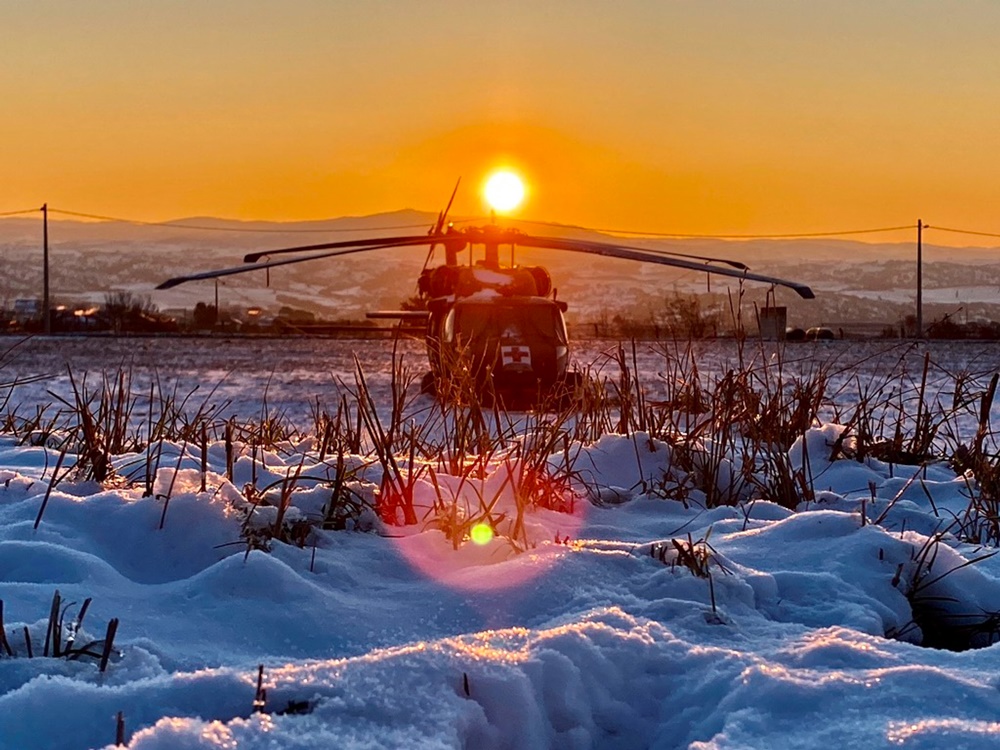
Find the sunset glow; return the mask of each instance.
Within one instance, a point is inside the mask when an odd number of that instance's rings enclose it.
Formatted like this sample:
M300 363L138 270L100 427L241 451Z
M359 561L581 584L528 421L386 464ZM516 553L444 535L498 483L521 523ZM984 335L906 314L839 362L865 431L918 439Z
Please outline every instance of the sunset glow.
M383 5L295 0L279 5L252 0L240 3L237 24L230 3L13 3L4 16L0 63L11 74L0 77L0 149L5 176L0 186L0 213L40 204L155 222L192 215L255 220L304 220L412 209L437 213L459 175L478 186L498 163L520 172L532 193L521 217L600 227L720 234L824 231L916 223L1000 231L995 207L1000 201L1000 77L992 30L1000 26L1000 3L903 3L887 0L810 3L775 0L759 3L511 3L500 15L486 5L400 0L389 13ZM482 214L482 194L462 187L451 210L454 216Z

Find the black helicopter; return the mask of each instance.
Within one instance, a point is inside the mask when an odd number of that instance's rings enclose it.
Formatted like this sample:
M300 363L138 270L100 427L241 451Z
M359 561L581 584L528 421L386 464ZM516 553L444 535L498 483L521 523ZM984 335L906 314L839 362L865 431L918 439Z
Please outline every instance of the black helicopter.
M543 248L645 262L788 287L805 299L815 298L809 286L750 272L746 265L737 261L682 253L651 250L611 243L530 235L495 223L459 229L445 223L455 192L428 234L359 239L269 250L245 255L243 266L172 278L156 287L164 290L189 281L209 279L292 264L390 248L431 246L418 281L419 298L426 310L373 313L371 317L424 320L430 371L422 382L422 390L447 398L455 381L474 384L477 394L500 398L506 406L536 403L549 395L572 392L580 377L570 369L569 344L564 317L568 303L558 299L548 270L541 266L520 266L513 263L515 246ZM429 265L436 245L444 247L444 263L433 267ZM512 263L505 266L500 261L500 246L510 246ZM473 261L473 246L484 247L483 259ZM469 263L460 263L459 255L469 248ZM293 256L273 260L274 255Z

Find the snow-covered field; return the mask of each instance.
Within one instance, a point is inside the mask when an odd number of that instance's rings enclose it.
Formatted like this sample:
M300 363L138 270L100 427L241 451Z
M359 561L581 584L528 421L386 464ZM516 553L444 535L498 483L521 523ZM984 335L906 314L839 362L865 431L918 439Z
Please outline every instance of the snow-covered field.
M102 485L68 476L48 494L60 451L0 436L0 601L8 651L0 642L0 749L114 747L119 711L129 748L688 748L993 748L1000 739L1000 646L989 646L1000 627L1000 561L969 541L969 530L991 519L963 515L978 484L941 461L919 467L830 456L843 427L818 422L782 453L791 466L806 467L814 497L792 509L762 499L746 483L738 505L706 508L704 486L676 460L677 447L638 432L565 445L547 458L549 475L565 479L558 499L525 509L511 489L524 477L514 453L498 453L463 481L443 471L421 473L411 490L419 523L399 527L362 512L338 532L311 527L299 546L276 541L254 550L240 532L273 524L280 508L256 503L247 483L287 496L286 523L323 514L338 467L309 438L238 456L227 481L225 445L211 441L203 492L199 449L165 443L151 497L144 497L143 457L114 456L115 479ZM7 350L2 380L31 380L12 390L22 414L71 395L70 371L78 387L125 367L137 394L157 389L226 404L220 415L259 419L263 404L308 428L313 403L335 406L340 392L352 390L355 353L377 398L387 397L391 358L386 342L227 340L32 340ZM891 377L899 398L908 399L930 351L927 391L943 408L958 388L974 392L1000 365L998 346L832 342L775 349L748 343L743 358L830 380L828 415L846 414L858 394ZM120 620L104 673L95 657L43 656L50 609L57 589L63 604L62 648L86 598L93 598L72 648L104 639L109 620ZM640 345L634 356L652 402L665 392L681 350ZM735 342L700 344L694 354L700 373L723 377L742 356ZM385 477L378 461L348 455L344 464L359 495L372 494ZM606 342L577 347L577 359L599 374L616 377ZM960 652L937 649L957 623L977 648ZM455 534L485 499L490 523ZM419 369L420 346L411 342L404 354Z
M137 337L133 338L30 338L0 337L0 384L19 378L34 381L17 386L9 402L29 406L53 403L52 393L67 399L72 393L70 374L80 385L85 375L92 390L99 386L102 375L126 371L139 395L147 393L151 382L157 383L157 391L175 393L198 405L207 399L228 415L259 418L262 401L294 422L308 426L315 402L333 408L342 394L353 390L356 356L374 393L386 397L392 373L392 342L383 340ZM730 340L688 342L639 342L634 355L646 389L655 398L680 361L693 357L700 373L715 377L740 366L741 359L752 365L766 365L780 357L786 370L807 376L824 371L839 402L854 404L860 379L863 387L891 377L903 388L920 379L925 355L930 354L932 366L930 377L939 390L948 391L958 373L986 377L1000 370L1000 343L971 341L961 342L834 341L789 345L781 349L769 342L749 341L742 347ZM618 377L614 357L619 344L595 340L576 342L573 353L576 365L601 377ZM407 338L398 343L399 358L417 378L427 367L423 343ZM626 344L628 360L633 359L630 345Z

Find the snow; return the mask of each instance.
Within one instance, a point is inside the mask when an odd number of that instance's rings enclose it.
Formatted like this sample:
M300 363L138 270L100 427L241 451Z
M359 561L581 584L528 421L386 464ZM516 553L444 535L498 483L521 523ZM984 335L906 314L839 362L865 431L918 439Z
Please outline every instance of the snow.
M816 494L788 510L744 488L739 505L707 508L701 480L684 471L671 445L638 432L564 446L546 461L551 476L562 476L562 502L524 509L511 489L526 476L515 454L495 454L479 475L462 481L443 470L417 477L411 490L420 523L405 528L362 515L342 531L312 529L303 547L271 540L266 549L250 548L241 533L245 523L261 530L274 522L278 508L248 499L246 482L280 495L282 478L299 473L285 521L315 517L329 500L334 464L318 459L314 440L292 440L254 457L245 450L227 481L222 441L209 444L205 491L201 491L200 447L166 442L151 497L143 497L144 453L116 456L117 475L138 480L98 484L67 478L50 491L38 529L34 528L61 450L0 437L0 588L5 632L16 657L0 655L0 748L113 748L117 713L124 715L126 741L132 750L409 747L420 748L987 748L1000 740L1000 648L986 631L978 648L959 652L926 647L912 608L914 598L967 619L1000 612L1000 562L983 549L938 532L969 506L970 480L943 463L912 467L830 456L843 427L831 421L811 427L786 453L791 466L807 466ZM58 589L70 623L86 598L93 597L76 643L103 639L109 619L121 620L105 673L93 658L41 657L50 606ZM346 456L358 494L374 493L384 479L378 464L363 456ZM471 542L466 529L485 497L494 534L484 545ZM275 380L313 384L308 370L293 361ZM263 664L264 710L254 712L258 666ZM681 484L690 488L684 503L663 498ZM260 396L236 373L245 402ZM955 354L955 366L981 361L976 353ZM29 401L46 397L36 383L21 394ZM271 405L296 411L276 388ZM30 630L35 656L26 658L23 629ZM233 410L253 414L251 404L233 403ZM260 379L272 369L257 356ZM450 513L431 512L443 500Z
M938 287L924 288L921 293L926 304L946 304L965 305L977 303L992 304L996 302L999 289L995 286L964 286L960 287ZM845 286L840 293L866 299L879 300L900 303L906 303L911 301L913 296L912 290L900 289L884 290L852 289Z

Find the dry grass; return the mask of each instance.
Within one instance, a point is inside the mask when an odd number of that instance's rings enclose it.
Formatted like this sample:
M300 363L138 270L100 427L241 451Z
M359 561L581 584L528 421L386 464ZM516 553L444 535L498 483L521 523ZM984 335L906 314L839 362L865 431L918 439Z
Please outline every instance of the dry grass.
M488 493L469 502L467 490L493 472L502 471L504 490L516 499L511 537L520 548L529 544L522 534L524 515L537 507L570 512L587 491L585 478L574 469L572 445L587 445L608 432L662 441L672 447L672 469L684 479L640 488L665 499L714 507L764 499L794 509L816 497L807 450L794 465L788 449L814 427L831 420L847 427L823 458L860 461L875 459L893 465L948 461L968 478L969 510L958 520L957 535L976 543L1000 545L1000 456L989 417L997 386L997 375L958 374L950 397L932 394L930 383L940 372L928 356L915 374L905 372L906 349L888 374L862 382L865 363L857 363L850 382L830 365L808 365L785 358L792 351L740 338L732 363L710 375L702 368L694 341L654 344L663 369L651 379L640 372L638 343L620 343L581 378L572 398L558 393L529 412L508 412L499 395L483 389L478 376L458 364L434 401L420 394L416 375L394 354L387 398L375 397L361 362L332 413L315 404L309 428L301 429L281 410L270 407L265 386L257 419L240 421L223 417L230 404L213 402L214 391L179 393L155 381L140 395L128 368L103 376L95 386L70 374L72 396L25 414L7 404L0 421L4 430L22 442L51 446L62 455L49 487L68 477L120 484L112 457L135 453L145 496L152 496L167 446L172 446L168 468L177 474L186 456L196 458L206 490L211 445L225 443L225 476L232 482L234 461L249 456L252 474L246 494L249 504L277 505L279 522L270 529L268 538L303 544L308 534L283 522L304 479L329 486L330 500L311 526L328 530L354 528L361 517L373 510L385 525L437 525L459 544L475 522L495 522L498 499ZM261 483L265 452L284 453L292 462L280 491ZM375 466L381 482L374 493L359 489L359 465ZM845 407L844 391L832 388L836 378L854 388L857 397ZM418 507L414 493L429 486L437 497ZM310 463L324 467L323 476L304 476L306 453ZM173 482L160 494L166 511ZM973 435L962 431L971 418L977 426Z
M740 339L731 362L713 372L705 370L694 341L653 344L662 366L652 379L639 368L640 343L621 343L581 376L572 398L556 393L528 412L507 410L499 394L483 390L476 375L457 366L435 400L420 394L417 376L394 354L387 396L377 397L360 361L332 411L315 403L308 427L293 424L284 411L270 407L265 386L256 419L238 420L225 416L229 403L213 403L214 391L180 394L155 381L140 395L129 370L104 375L95 386L70 374L72 396L24 413L4 398L0 427L24 444L45 445L57 456L35 524L41 523L49 496L60 481L86 479L110 486L122 486L120 455L134 454L137 469L128 479L152 498L158 474L164 526L176 476L193 461L200 467L201 492L217 492L222 477L233 483L236 463L249 464L250 481L241 488L245 515L240 545L267 550L275 543L315 546L324 532L397 526L440 529L456 549L479 523L497 529L515 552L535 546L525 523L537 510L576 513L578 503L602 494L575 465L583 447L611 432L631 437L638 453L641 441L662 441L672 450L661 481L642 482L632 492L707 508L766 500L793 510L814 503L817 494L810 460L881 462L892 473L895 466L948 462L965 480L969 506L960 514L941 514L943 527L913 559L910 578L899 583L914 607L914 624L942 644L950 638L991 639L1000 631L1000 615L984 613L968 622L951 622L933 593L939 580L932 571L937 546L953 539L990 547L1000 546L1000 452L990 418L1000 373L948 373L954 385L948 393L934 386L944 373L927 355L914 373L905 368L910 351L900 350L897 364L881 375L863 376L865 363L812 364L787 358L795 351ZM650 554L707 580L715 609L713 571L720 567L707 539L686 538L651 548ZM68 658L77 653L106 664L114 632L84 647L65 644L66 609L56 603L43 653ZM823 456L809 456L807 432L829 421L845 427ZM910 482L877 514L861 503L861 523L883 524L906 489L924 486L921 473L909 471ZM320 511L307 516L296 511L297 494L320 486L329 494ZM0 653L33 652L30 633L22 647L0 640ZM276 452L284 461L277 480L265 457ZM172 478L163 484L164 467Z
M91 602L90 598L86 599L76 612L74 618L69 616L76 602L65 603L57 590L51 604L43 639L36 632L33 636L27 625L22 628L23 642L12 644L8 638L4 618L3 600L0 600L0 658L55 658L73 661L88 659L96 661L100 672L104 673L114 652L114 641L118 626L118 618L113 618L109 621L103 638L83 640L83 623Z

